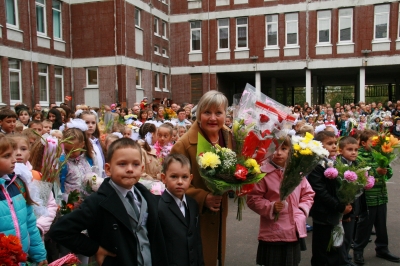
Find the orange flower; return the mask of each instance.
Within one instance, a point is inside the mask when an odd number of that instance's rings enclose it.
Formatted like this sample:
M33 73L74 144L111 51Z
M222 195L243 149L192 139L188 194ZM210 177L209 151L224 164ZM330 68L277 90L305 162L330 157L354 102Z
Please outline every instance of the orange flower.
M66 206L68 209L73 210L74 205L72 204L67 204Z
M386 143L381 146L382 152L386 153L390 153L393 152L393 148L391 147L390 143Z
M390 135L390 145L393 146L394 146L399 144L399 140L397 138L392 135Z

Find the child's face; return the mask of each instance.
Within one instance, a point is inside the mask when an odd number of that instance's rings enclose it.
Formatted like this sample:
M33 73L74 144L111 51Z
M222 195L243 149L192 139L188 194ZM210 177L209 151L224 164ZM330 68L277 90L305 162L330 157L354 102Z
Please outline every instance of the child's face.
M84 147L84 142L80 142L76 140L72 141L70 142L72 143L64 143L64 150L65 154L68 154L72 151L76 149L83 149ZM69 158L73 159L78 157L78 156L83 152L78 150L71 153Z
M27 124L29 121L30 116L29 116L28 112L24 111L22 111L19 115L19 122L20 120L23 124Z
M371 148L373 141L371 136L367 141L361 141L361 145L365 150L370 151L371 149Z
M41 119L41 115L40 114L36 114L33 118L33 120L37 120L40 121Z
M152 118L153 116L153 111L148 111L148 118Z
M192 180L193 176L190 172L189 165L183 165L179 162L175 161L168 166L166 173L161 173L161 177L163 182L170 193L176 197L182 200L183 196L190 185Z
M109 176L114 183L126 189L131 189L139 180L143 171L144 167L141 156L140 151L136 149L128 147L116 150L113 155L110 162L105 164L105 169L107 176Z
M400 119L396 121L396 125L400 125Z
M285 145L281 145L278 149L277 148L273 154L272 161L277 165L281 167L284 167L288 157L289 151L289 147Z
M179 134L178 132L180 138L182 136L186 133L186 130L183 128L179 128L179 132L178 130Z
M88 129L85 133L89 136L91 136L95 131L97 127L96 120L95 116L93 115L84 115L83 118L83 120L85 120L87 127L88 125Z
M390 117L388 116L387 116L383 119L388 122L390 121Z
M42 134L50 133L51 128L52 130L52 125L51 123L43 122L42 125L43 125Z
M178 134L177 130L173 129L175 130L173 130L172 141L177 141L178 139Z
M323 121L323 116L319 116L318 119L319 121Z
M30 128L31 128L37 132L37 133L42 134L43 126L40 124L32 124Z
M347 120L347 116L343 115L341 116L341 120L346 121Z
M365 122L366 121L366 117L365 116L361 116L360 118L360 122Z
M123 116L128 115L126 114L124 109L123 108L120 112L120 116L125 117Z
M29 159L30 155L29 144L26 140L22 138L18 138L16 143L15 154L16 162L25 164Z
M62 133L58 132L52 132L51 135L52 136L60 140L61 140L63 136L62 137Z
M0 155L0 176L2 176L6 174L10 174L13 173L15 165L16 160L15 155L15 153L12 147L11 147L1 154Z
M339 149L340 152L342 156L346 159L350 161L356 161L358 153L358 144L348 144L344 146L343 149Z
M16 118L9 117L7 118L2 119L4 120L0 120L0 125L2 130L6 133L11 133L15 131L16 123Z
M132 132L133 131L129 128L125 128L123 132L123 137L126 138L131 138Z
M231 118L226 118L225 121L225 125L229 127L231 124L232 123Z
M159 127L157 131L157 138L160 145L163 146L167 145L171 141L172 135L171 137L170 131L169 129L164 127Z
M50 113L48 115L48 119L52 122L54 123L56 119L56 116L54 114Z
M337 152L337 141L335 137L327 137L329 138L325 138L322 142L323 148L325 148L329 153L329 157L333 157L336 156Z

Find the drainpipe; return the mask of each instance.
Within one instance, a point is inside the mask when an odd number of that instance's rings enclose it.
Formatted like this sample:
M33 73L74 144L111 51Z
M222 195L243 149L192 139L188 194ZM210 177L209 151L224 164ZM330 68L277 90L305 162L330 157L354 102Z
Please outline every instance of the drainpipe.
M71 103L71 105L72 109L75 105L76 99L75 100L74 82L74 78L73 59L73 51L72 40L72 36L71 9L71 4L69 1L69 38L70 56L70 70L71 74L70 75L71 93L72 98Z
M119 102L118 95L118 85L117 68L117 33L116 16L116 1L118 0L114 0L114 43L115 61L114 71L115 77L115 97L117 101L115 102ZM100 92L100 87L99 90Z
M30 63L31 81L31 91L32 95L31 106L33 106L36 104L34 95L35 95L34 89L33 74L33 61L32 42L32 33L31 26L32 26L31 22L30 5L30 1L28 1L28 12L29 30L29 43L30 47L29 47L31 59L30 58Z

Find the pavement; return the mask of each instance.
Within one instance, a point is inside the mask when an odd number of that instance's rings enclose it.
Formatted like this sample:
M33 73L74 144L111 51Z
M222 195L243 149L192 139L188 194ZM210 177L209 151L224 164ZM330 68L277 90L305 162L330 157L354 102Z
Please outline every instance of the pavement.
M241 222L236 220L237 203L230 199L227 226L227 233L226 266L247 266L256 265L256 255L258 243L257 239L259 227L259 216L247 207L243 211L243 218ZM387 227L389 238L389 249L393 255L400 256L400 218L400 165L395 165L393 168L394 175L388 183L388 189L389 197L388 210ZM375 236L372 236L372 242L368 244L364 252L365 266L392 266L400 264L387 261L376 257L374 244ZM310 232L306 240L307 246L307 250L302 252L300 266L309 266L311 260L312 232ZM312 225L312 219L308 218L308 224ZM351 249L349 254L353 255Z

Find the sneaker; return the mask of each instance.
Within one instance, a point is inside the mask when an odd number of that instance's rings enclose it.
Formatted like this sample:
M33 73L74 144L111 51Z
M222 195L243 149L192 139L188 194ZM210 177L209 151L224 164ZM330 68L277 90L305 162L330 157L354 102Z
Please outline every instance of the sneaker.
M313 226L311 226L307 224L306 223L306 228L307 232L309 232L313 230Z

